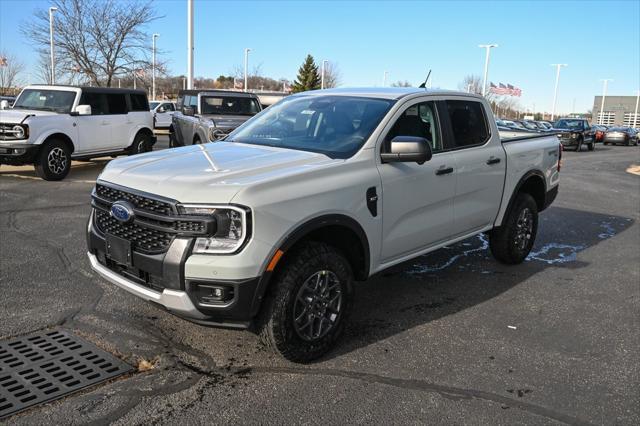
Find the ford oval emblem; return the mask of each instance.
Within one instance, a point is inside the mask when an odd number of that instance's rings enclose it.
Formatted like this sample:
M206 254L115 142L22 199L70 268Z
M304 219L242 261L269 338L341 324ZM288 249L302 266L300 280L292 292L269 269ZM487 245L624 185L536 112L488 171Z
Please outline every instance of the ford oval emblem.
M128 202L122 201L116 201L111 207L110 211L110 215L115 219L121 222L126 223L131 222L134 217L134 212L132 206Z

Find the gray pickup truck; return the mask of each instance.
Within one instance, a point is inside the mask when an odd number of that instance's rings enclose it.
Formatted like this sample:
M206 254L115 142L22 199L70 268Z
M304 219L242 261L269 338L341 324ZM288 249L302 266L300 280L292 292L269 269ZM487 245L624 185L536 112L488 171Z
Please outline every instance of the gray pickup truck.
M177 103L177 110L173 115L169 130L170 134L170 146L175 147L202 143L218 140L222 138L253 116L260 112L262 108L257 96L251 93L220 90L184 90L179 92Z

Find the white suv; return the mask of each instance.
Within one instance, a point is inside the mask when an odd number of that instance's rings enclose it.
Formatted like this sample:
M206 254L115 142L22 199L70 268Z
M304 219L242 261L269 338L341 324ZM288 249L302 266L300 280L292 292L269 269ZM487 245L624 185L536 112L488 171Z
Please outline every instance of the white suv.
M86 160L107 155L132 154L151 151L156 139L153 133L153 119L145 92L137 90L65 86L27 86L20 94L10 110L4 102L0 114L0 164L24 165L33 164L38 175L45 180L61 180L68 174L72 159Z

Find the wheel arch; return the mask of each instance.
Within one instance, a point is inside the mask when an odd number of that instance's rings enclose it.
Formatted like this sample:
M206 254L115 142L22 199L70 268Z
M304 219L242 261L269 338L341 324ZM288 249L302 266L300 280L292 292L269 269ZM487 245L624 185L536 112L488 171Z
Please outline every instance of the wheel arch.
M46 143L54 139L56 139L62 141L69 149L71 154L75 151L75 147L73 142L71 138L66 134L61 132L54 132L45 137L41 145L42 146Z
M536 203L539 212L543 211L547 206L546 203L546 196L547 192L546 185L546 181L543 173L538 170L531 170L523 175L518 182L513 191L508 203L507 208L501 222L505 222L504 221L511 211L515 202L516 198L519 193L526 193L532 196Z
M297 227L286 236L281 244L273 250L266 264L263 268L261 279L252 304L252 315L257 314L264 296L270 287L272 276L285 261L288 254L305 241L319 241L335 247L342 252L351 266L356 280L365 280L369 277L370 259L370 247L366 233L360 224L355 219L342 214L330 214L311 219ZM275 267L270 267L275 258Z

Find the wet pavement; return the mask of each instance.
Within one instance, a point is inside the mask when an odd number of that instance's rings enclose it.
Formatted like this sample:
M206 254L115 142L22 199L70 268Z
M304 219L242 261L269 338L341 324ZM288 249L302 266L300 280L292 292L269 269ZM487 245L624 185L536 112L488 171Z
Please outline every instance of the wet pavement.
M492 259L483 234L397 266L356 287L356 300L350 324L339 347L312 365L291 364L265 350L252 333L207 328L181 320L114 287L92 272L87 261L84 235L92 183L108 159L77 164L64 182L43 182L28 168L0 168L0 338L4 339L46 329L60 329L76 334L143 371L102 384L56 402L31 409L6 421L17 424L77 424L91 422L120 424L301 423L334 423L581 424L640 424L640 226L640 177L626 170L640 163L640 150L635 147L598 147L595 152L565 152L559 198L541 217L536 245L524 265L504 266ZM159 147L166 147L166 138L160 138Z

